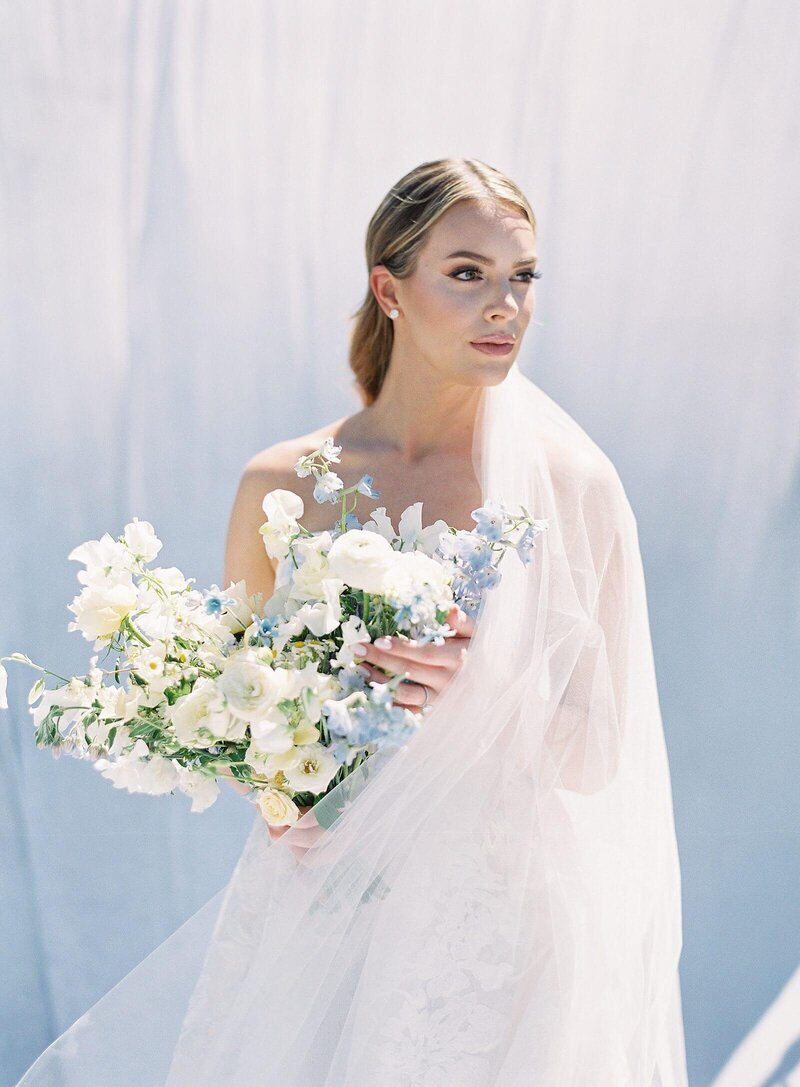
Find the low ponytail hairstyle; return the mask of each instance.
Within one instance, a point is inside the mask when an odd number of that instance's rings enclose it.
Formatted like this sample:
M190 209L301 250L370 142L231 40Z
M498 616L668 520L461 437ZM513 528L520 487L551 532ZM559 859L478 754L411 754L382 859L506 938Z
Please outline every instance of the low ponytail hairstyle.
M510 206L523 213L536 233L536 220L530 204L518 186L498 170L477 159L446 158L422 163L401 178L388 192L372 216L367 228L365 251L368 275L375 265L383 265L397 278L406 278L412 274L416 266L418 253L425 243L429 230L439 217L460 201L469 200ZM354 320L349 347L349 365L355 376L355 383L365 407L371 405L378 396L389 366L394 336L393 321L380 307L370 284L359 308L350 316Z

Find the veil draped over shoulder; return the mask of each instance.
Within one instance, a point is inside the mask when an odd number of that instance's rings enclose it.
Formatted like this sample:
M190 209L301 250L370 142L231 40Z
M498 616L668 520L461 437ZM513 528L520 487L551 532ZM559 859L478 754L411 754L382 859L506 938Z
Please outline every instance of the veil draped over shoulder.
M526 567L511 553L501 563L502 582L486 592L466 658L407 747L372 757L275 842L258 816L229 884L47 1049L19 1085L214 1087L257 1084L306 1087L686 1087L686 1075L678 968L682 942L680 882L668 763L659 706L636 521L615 468L582 428L514 365L503 383L483 390L473 438L473 461L483 496L549 521Z

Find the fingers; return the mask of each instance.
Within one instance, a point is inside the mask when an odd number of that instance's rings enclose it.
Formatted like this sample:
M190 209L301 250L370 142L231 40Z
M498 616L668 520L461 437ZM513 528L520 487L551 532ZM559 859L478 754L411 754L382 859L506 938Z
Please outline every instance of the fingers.
M372 665L368 663L360 665L369 669L368 681L372 680L383 683L392 675L401 675L415 683L423 684L435 690L439 690L449 678L452 669L438 668L400 658L387 653L383 664Z
M363 647L360 651L353 647L359 664L362 660L397 671L401 670L394 666L398 660L420 666L451 669L460 665L467 638L463 636L457 636L446 639L442 645L436 645L431 643L419 644L402 637L396 636L379 639L372 643L361 643Z
M476 622L470 617L455 604L451 608L447 618L448 625L456 631L457 635L461 635L467 637L471 637L476 629Z

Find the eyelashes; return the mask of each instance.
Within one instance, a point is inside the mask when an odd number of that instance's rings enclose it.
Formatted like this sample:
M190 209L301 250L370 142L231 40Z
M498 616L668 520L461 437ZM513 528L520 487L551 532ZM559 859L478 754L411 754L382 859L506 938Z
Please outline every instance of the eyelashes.
M465 266L449 274L452 278L456 278L465 272L472 272L480 274L480 269L474 266ZM517 274L531 276L526 282L530 282L534 279L542 278L542 270L537 269L535 270L526 270ZM476 282L472 279L466 280L462 278L461 282Z

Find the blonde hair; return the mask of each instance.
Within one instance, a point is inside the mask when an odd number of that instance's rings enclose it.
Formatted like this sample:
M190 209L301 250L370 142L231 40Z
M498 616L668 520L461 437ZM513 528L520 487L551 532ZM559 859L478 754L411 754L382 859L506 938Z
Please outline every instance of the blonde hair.
M479 160L446 158L422 163L405 175L391 188L374 213L368 225L365 246L368 274L375 265L384 265L396 278L405 278L414 272L419 251L424 245L429 231L438 218L460 201L472 200L512 206L527 217L535 233L536 220L529 202L517 185L498 170ZM349 361L362 402L368 407L377 398L389 366L394 335L393 322L379 306L372 288L369 284L366 295L358 309L351 315L355 322L350 338Z

